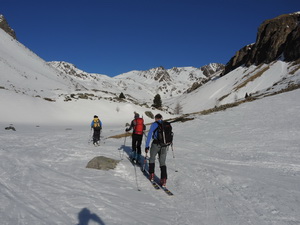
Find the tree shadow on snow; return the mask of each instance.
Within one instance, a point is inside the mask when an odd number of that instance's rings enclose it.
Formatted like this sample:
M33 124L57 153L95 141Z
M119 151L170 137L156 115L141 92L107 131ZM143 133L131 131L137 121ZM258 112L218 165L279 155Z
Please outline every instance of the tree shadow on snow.
M97 224L101 225L105 225L105 224L97 214L91 213L89 209L85 208L84 208L78 213L78 217L79 223L76 225L88 225L90 221L96 222Z

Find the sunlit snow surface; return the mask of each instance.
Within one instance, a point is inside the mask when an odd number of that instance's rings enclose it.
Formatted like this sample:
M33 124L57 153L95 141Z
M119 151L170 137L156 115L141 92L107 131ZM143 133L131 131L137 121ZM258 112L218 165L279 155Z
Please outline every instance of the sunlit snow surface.
M101 147L95 147L88 143L90 137L89 120L86 124L78 125L55 123L51 125L24 124L14 124L16 131L3 129L10 124L4 121L0 123L0 216L2 225L23 224L108 224L179 224L207 224L212 225L229 224L273 224L300 224L300 104L299 100L300 90L269 97L220 112L198 117L194 120L183 123L174 123L174 151L169 150L167 161L169 179L167 185L174 194L171 198L160 190L155 190L139 169L135 170L126 157L130 151L131 139L105 139L110 135L124 133L124 125L117 120L104 126ZM89 160L100 155L122 160L115 170L103 171L84 168ZM12 112L16 116L22 116L22 112ZM157 164L156 171L158 177L160 172Z

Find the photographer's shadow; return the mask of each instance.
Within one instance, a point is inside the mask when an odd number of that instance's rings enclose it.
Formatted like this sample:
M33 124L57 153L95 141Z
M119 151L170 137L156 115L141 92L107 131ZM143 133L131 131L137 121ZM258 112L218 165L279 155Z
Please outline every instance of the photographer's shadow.
M89 221L91 221L95 222L100 225L105 225L105 224L97 214L91 213L89 209L85 208L84 208L79 212L78 217L79 223L76 225L88 225Z

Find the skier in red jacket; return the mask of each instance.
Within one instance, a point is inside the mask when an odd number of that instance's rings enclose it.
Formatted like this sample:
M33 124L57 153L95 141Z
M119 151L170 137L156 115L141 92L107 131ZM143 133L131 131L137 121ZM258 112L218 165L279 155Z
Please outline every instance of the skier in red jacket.
M127 132L133 129L132 138L132 151L131 160L136 163L139 164L140 164L141 152L141 147L143 135L144 130L146 130L146 126L144 125L144 121L142 117L141 119L138 113L135 113L134 120L132 120L130 127L125 130Z

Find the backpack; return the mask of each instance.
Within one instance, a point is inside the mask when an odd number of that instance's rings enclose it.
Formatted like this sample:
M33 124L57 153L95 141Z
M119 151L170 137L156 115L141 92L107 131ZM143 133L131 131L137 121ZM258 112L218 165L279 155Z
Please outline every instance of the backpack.
M138 118L134 120L135 124L134 129L134 134L136 134L143 135L144 127L144 122L143 118Z
M162 121L161 123L157 122L156 122L158 125L157 129L153 132L155 133L157 130L157 139L156 139L161 146L164 147L168 146L172 144L173 138L174 133L172 131L172 127L170 123L166 121Z
M100 130L101 129L100 120L97 118L96 118L92 121L94 121L93 128L96 130Z

